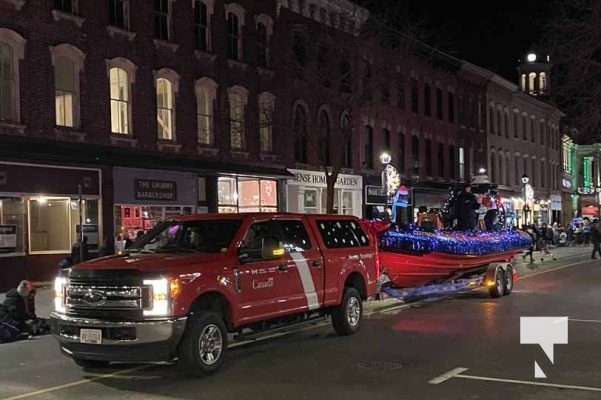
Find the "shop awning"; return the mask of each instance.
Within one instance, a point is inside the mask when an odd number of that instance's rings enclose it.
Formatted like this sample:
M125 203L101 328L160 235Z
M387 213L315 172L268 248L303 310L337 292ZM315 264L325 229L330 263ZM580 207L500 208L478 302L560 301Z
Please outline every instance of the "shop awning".
M23 160L92 165L103 165L142 168L183 171L204 175L229 174L272 177L286 179L294 176L285 167L275 164L265 164L258 162L247 162L236 160L207 160L196 156L128 148L88 142L73 142L53 140L28 136L0 135L0 157L5 160L23 161ZM95 139L94 135L90 135L90 140Z

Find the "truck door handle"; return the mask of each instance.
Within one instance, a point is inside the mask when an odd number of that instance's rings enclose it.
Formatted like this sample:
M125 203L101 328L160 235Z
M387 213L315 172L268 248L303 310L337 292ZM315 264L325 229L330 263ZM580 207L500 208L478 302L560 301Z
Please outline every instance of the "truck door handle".
M315 267L321 267L322 265L322 261L318 259L317 260L313 260L312 262L312 266Z
M284 272L288 270L289 268L290 267L286 264L280 264L278 268L280 272L281 271Z

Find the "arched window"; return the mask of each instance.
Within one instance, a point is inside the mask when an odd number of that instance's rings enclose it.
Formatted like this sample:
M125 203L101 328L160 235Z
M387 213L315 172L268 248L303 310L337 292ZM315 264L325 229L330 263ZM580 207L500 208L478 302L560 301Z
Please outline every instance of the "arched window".
M497 121L496 119L497 125L497 134L502 137L504 129L503 122L503 116L502 111L503 110L499 109L497 111Z
M213 6L214 8L213 0L194 0L194 21L195 43L195 48L202 51L207 52L211 51L211 17L213 13Z
M398 135L398 149L397 164L399 172L404 173L406 167L405 164L405 134L399 130Z
M199 144L210 146L214 145L214 106L216 99L216 93L218 85L216 82L209 78L201 78L196 81L195 86L196 103L197 127L197 139Z
M497 172L498 171L497 166L497 156L495 153L491 153L490 158L490 178L494 183L498 183L498 179Z
M505 175L505 171L504 160L503 155L499 153L498 156L498 160L497 164L498 168L498 173L496 179L496 184L500 184L504 183Z
M509 118L509 111L505 110L504 115L504 129L505 137L508 138L509 138L510 125Z
M307 114L305 110L301 105L297 105L294 111L294 122L295 142L294 146L295 154L295 162L306 163L307 161Z
M173 127L174 113L173 84L167 78L158 78L156 82L157 112L157 134L159 139L166 140L174 140L174 131Z
M54 67L55 85L55 122L57 126L78 127L80 124L79 112L80 108L79 102L80 94L80 73L83 67L85 56L80 50L73 46L68 44L62 44L57 46L51 47L52 61Z
M326 111L322 110L319 116L320 152L320 160L322 164L327 166L331 165L330 144L331 137L330 134L330 123L328 115Z
M516 154L514 160L514 185L519 186L521 183L519 163L519 154Z
M270 44L270 39L273 33L273 20L267 14L261 14L256 17L257 43L257 55L258 59L257 61L259 67L268 67L270 63L270 49L269 42Z
M526 92L526 75L524 74L523 73L520 77L520 85L522 92Z
M424 86L424 111L426 116L431 116L431 87L429 83L425 83Z
M229 117L230 115L230 149L239 150L245 149L246 145L245 136L245 114L248 96L248 91L246 88L237 85L228 89Z
M432 143L430 139L426 139L425 144L425 160L426 175L431 177L433 175L432 160Z
M412 164L411 166L413 174L419 174L419 139L416 135L412 135L411 140L411 146Z
M263 153L269 153L273 152L273 136L272 132L273 122L273 113L275 106L275 96L268 92L264 92L259 95L259 121L260 143L260 151Z
M131 112L131 86L135 79L136 66L130 61L124 58L115 58L107 61L107 65L109 78L111 118L111 132L114 133L127 135L132 133Z
M244 25L245 11L243 7L236 3L229 3L225 5L226 9L227 35L227 55L229 59L236 60L241 60L243 56L242 51L242 37L241 32Z
M20 122L20 96L19 73L19 60L23 59L24 53L25 40L17 33L8 29L0 28L0 121L7 121Z
M367 168L372 169L374 168L373 157L373 129L371 126L367 125L365 128L364 156L364 162Z
M529 94L534 94L535 92L535 85L536 73L532 72L528 74L528 90Z
M343 112L341 118L340 124L340 128L342 133L342 137L345 138L345 150L343 164L346 168L352 168L353 156L353 141L352 126L351 128L349 117L347 112Z
M391 134L389 130L385 128L384 128L382 132L383 136L383 151L389 152L391 147Z
M545 94L547 90L547 82L546 73L544 72L540 72L539 75L539 93L541 94Z
M489 109L489 134L494 134L495 132L495 122L494 124L495 114L494 107L492 104Z
M437 152L438 172L438 176L440 177L444 177L444 147L443 143L438 142L440 143L437 143Z

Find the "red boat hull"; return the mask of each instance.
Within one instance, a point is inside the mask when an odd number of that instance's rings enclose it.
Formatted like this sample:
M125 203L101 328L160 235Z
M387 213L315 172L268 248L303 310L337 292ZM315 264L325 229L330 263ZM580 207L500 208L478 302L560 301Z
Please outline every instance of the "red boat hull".
M414 287L434 282L438 282L455 278L463 272L485 266L494 262L510 262L515 255L523 251L523 249L514 249L506 252L484 255L461 255L441 253L431 253L419 255L404 254L381 251L379 254L380 266L382 270L388 269L388 275L395 287Z

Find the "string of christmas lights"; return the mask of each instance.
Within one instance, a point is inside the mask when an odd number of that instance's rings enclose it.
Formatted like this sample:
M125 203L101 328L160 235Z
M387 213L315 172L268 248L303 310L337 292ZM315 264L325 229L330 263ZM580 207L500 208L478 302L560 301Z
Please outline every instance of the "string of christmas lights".
M435 252L462 255L481 255L499 253L517 249L530 247L532 239L527 233L515 230L509 230L497 232L481 231L474 231L466 232L439 230L432 232L421 231L415 226L405 231L397 231L389 230L379 234L379 246L384 251L414 254Z

